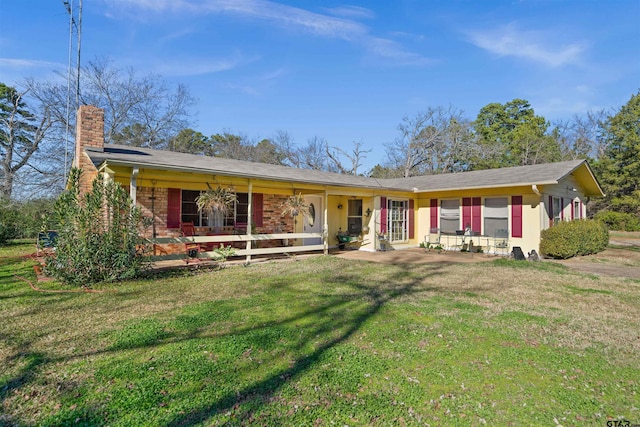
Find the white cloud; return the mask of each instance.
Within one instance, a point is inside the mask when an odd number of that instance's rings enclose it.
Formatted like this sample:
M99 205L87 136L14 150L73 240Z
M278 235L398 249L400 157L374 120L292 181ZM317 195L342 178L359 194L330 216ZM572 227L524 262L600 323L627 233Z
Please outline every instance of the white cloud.
M154 71L164 75L173 76L191 76L209 74L230 70L235 68L242 64L254 62L257 58L244 58L237 54L235 57L226 59L212 60L191 59L177 58L172 62L164 62L154 67Z
M372 53L380 57L388 59L392 59L394 64L401 65L425 65L435 62L432 60L424 57L416 53L408 51L402 47L399 43L391 40L380 38L369 38L366 42L367 49Z
M375 18L375 13L371 10L363 7L347 5L348 6L342 6L331 8L324 8L328 13L332 15L347 18L352 18L371 19Z
M261 76L261 80L266 81L276 80L281 77L285 76L289 73L288 72L287 70L283 68L279 68L279 69L266 73Z
M230 83L228 83L223 85L223 87L232 91L241 93L247 95L254 96L258 96L260 95L260 91L253 87L248 85L242 85Z
M158 13L167 12L181 12L194 14L215 13L226 13L265 20L286 27L306 30L317 35L342 38L349 40L366 32L366 28L355 21L318 14L302 9L264 0L156 0L105 0L113 9L113 13L126 13L132 9Z
M35 60L19 58L0 58L0 81L10 85L16 86L21 84L26 77L30 77L55 80L65 78L61 75L66 73L67 65L59 63L40 60Z
M368 9L352 6L329 9L332 13L343 17L330 16L266 0L111 0L104 0L107 4L111 5L114 13L127 13L132 10L160 13L173 12L180 12L200 15L205 14L226 13L241 17L263 20L280 27L296 31L301 31L321 37L339 39L362 46L370 52L386 59L399 60L401 64L420 64L428 61L418 53L409 52L398 43L392 40L380 38L372 35L368 27L351 18L372 18L373 14ZM137 13L137 17L145 14Z
M169 33L160 39L161 42L167 42L179 39L192 34L196 32L196 30L192 28L183 28L176 31Z
M586 46L582 43L569 43L557 46L556 40L562 40L561 36L546 32L522 30L512 23L500 28L482 31L478 30L466 32L470 42L479 47L499 56L512 56L526 59L552 67L560 67L579 63Z
M35 60L16 58L0 58L0 67L5 68L10 68L16 70L23 70L43 68L52 69L58 69L65 68L68 66L58 63L52 62L39 60Z

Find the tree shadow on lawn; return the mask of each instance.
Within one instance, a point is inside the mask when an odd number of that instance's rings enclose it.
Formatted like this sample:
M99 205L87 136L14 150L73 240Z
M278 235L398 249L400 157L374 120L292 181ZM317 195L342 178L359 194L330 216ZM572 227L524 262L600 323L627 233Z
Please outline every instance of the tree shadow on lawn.
M24 386L37 379L37 374L39 369L50 362L45 354L40 352L35 352L29 349L29 345L24 344L20 344L13 354L5 359L5 367L10 364L23 364L15 375L6 378L0 382L0 406L1 408L6 398ZM8 424L6 425L20 425L17 421L13 420L9 415L3 414L0 410L0 425ZM2 334L0 340L4 342L9 342L12 338Z
M17 374L0 383L0 404L11 394L37 380L39 373L48 366L58 363L138 349L156 349L160 346L184 343L194 340L210 339L214 341L240 339L257 348L267 344L272 328L285 327L296 328L303 324L305 331L286 350L297 355L287 367L270 369L264 377L237 390L230 390L213 401L206 402L197 409L173 415L164 425L168 427L188 425L205 421L215 415L233 411L236 417L233 422L249 422L252 411L239 409L245 402L255 409L269 404L271 397L285 385L305 373L331 349L349 339L384 306L397 298L436 289L426 286L424 281L442 275L442 266L403 265L386 271L383 276L363 278L358 272L340 271L325 279L327 287L340 287L339 291L331 292L321 288L312 290L317 303L305 304L310 289L300 289L295 282L296 278L278 277L269 284L265 293L272 293L271 298L277 299L283 293L300 306L291 310L291 314L279 319L267 318L265 322L254 321L255 326L241 327L245 322L239 322L240 327L224 332L217 330L218 322L237 309L235 300L225 306L224 301L211 301L204 312L191 314L183 308L166 329L160 321L157 331L130 341L122 340L109 347L79 354L55 356L33 351L28 343L22 343L10 358L22 360L24 364ZM63 419L106 420L81 403L77 408L44 420L45 424L54 424ZM173 399L189 401L192 394L181 392L171 393ZM77 392L62 390L60 398L64 401ZM242 307L242 314L251 315L252 307ZM238 374L251 371L251 366L240 367ZM73 297L65 294L65 299ZM116 360L107 363L120 363Z
M358 275L343 272L331 277L331 284L345 285L350 291L342 293L321 295L326 302L303 312L298 315L265 324L259 327L231 331L229 335L245 334L277 325L290 324L307 319L311 328L297 344L296 348L301 349L319 340L311 352L296 359L285 369L281 369L237 391L231 391L199 409L175 415L166 425L167 427L182 426L204 422L216 414L225 414L231 411L234 417L233 422L238 423L252 422L252 412L239 410L240 406L246 403L255 408L268 404L274 394L289 382L299 377L311 368L321 359L328 350L346 341L360 329L362 325L378 313L382 307L397 298L410 295L417 291L430 290L423 285L424 278L435 277L441 274L438 268L430 268L428 275L411 274L410 270L418 266L405 266L401 272L394 269L393 274L378 278L376 283L364 283ZM290 286L285 281L272 285L278 289ZM324 336L330 338L322 340Z

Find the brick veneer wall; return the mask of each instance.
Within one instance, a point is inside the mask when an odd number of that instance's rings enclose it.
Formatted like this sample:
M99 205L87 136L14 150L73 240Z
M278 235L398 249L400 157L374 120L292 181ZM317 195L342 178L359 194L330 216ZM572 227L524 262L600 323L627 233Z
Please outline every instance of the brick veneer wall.
M98 172L88 156L85 152L85 148L96 150L104 150L104 110L87 104L79 108L77 113L76 136L74 167L82 169L82 174L80 180L80 192L83 194L89 191L93 181L96 177Z
M289 216L281 216L281 206L288 196L282 195L277 195L265 194L263 197L263 227L256 230L259 232L265 232L269 233L278 231L283 233L290 232L294 232L294 220Z
M137 205L142 211L143 215L149 218L154 218L156 237L181 237L180 229L167 228L166 224L168 205L168 188L163 188L137 187ZM289 216L281 217L280 212L282 203L288 196L264 194L263 199L263 226L255 229L257 234L294 232L294 220ZM165 244L155 249L160 253L184 253L184 244ZM259 247L279 247L283 245L282 240L259 241ZM145 237L153 238L153 230L150 226ZM239 248L244 248L243 244L235 244ZM152 194L154 198L152 209Z
M104 110L93 106L87 105L79 108L77 115L76 142L74 163L75 167L82 169L80 184L81 195L91 190L92 183L99 173L84 150L102 151L104 147ZM168 195L168 188L155 188L139 186L137 190L137 206L141 208L143 215L149 218L153 218L155 229L155 237L181 237L180 229L173 229L167 228ZM294 220L289 216L282 217L280 213L282 204L288 196L281 195L263 194L263 226L255 229L256 234L295 232ZM168 244L156 248L156 252L165 253L184 253L184 244ZM272 240L258 242L260 247L273 247L282 246L282 240ZM146 238L152 238L154 227L150 227L146 232Z

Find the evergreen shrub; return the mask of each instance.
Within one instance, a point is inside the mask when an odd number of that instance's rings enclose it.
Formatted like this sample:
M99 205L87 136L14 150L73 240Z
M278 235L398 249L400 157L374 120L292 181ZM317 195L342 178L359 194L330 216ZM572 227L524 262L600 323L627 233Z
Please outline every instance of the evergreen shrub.
M593 220L577 220L568 222L561 222L548 229L541 231L540 253L548 257L560 259L566 259L575 256L581 256L598 253L605 249L609 241L609 233L605 224L599 221Z
M14 239L19 237L18 231L16 227L17 218L18 216L16 211L10 207L7 207L3 200L0 200L0 245L6 244L8 240Z
M53 221L53 215L50 214L53 209L54 199L36 199L24 201L13 201L4 199L0 199L0 245L5 244L8 240L30 238L35 238L40 231L53 229L57 226Z
M149 266L147 254L149 250L142 237L147 220L142 215L139 209L133 206L130 197L120 185L112 181L106 181L100 176L94 180L91 191L80 197L79 188L81 170L73 169L70 174L70 188L58 198L55 204L55 212L58 224L58 236L55 253L48 257L45 272L68 284L87 287L100 282L109 282L136 277Z
M602 210L597 213L594 218L606 224L610 230L623 231L640 231L640 216L630 213L619 212L607 210Z

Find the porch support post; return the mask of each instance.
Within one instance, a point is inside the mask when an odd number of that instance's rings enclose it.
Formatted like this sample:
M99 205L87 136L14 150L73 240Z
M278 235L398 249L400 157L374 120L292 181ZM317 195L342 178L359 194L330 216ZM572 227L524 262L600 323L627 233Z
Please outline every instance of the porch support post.
M248 187L248 198L247 221L247 226L246 235L250 237L252 236L252 212L253 208L252 204L252 182L253 181L249 180ZM247 266L251 261L251 256L252 240L248 239L246 243L246 252L247 250L246 262Z
M323 247L324 245L323 251L324 255L328 255L328 193L326 189L325 188L324 197L324 217L323 224L324 222L323 231Z
M132 172L130 180L130 196L132 200L132 204L135 208L136 205L137 199L137 177L139 172L139 168L138 167L134 167L132 171Z

